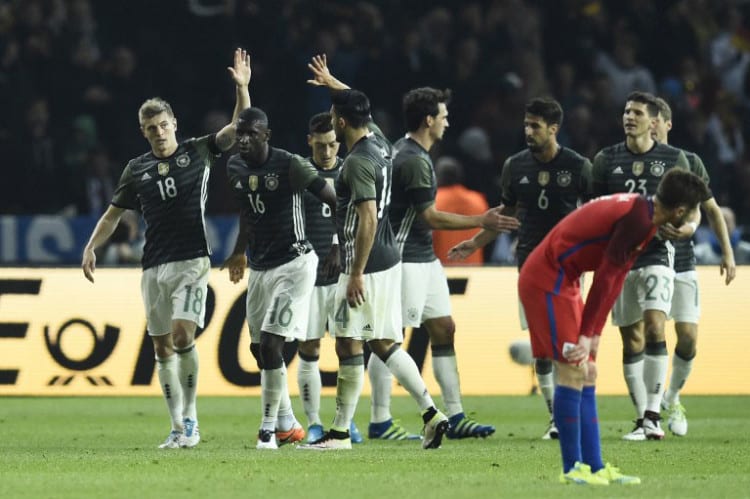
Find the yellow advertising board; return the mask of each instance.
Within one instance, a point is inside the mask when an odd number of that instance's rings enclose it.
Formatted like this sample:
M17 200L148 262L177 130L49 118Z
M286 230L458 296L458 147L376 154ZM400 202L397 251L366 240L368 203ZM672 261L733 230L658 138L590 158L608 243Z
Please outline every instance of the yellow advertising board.
M140 269L97 269L95 285L85 280L79 269L53 269L1 268L0 273L0 395L139 395L159 393L150 338L145 335L145 318L140 295ZM457 325L456 344L463 393L468 395L527 394L534 383L531 367L514 364L509 355L510 343L528 337L519 329L515 268L446 268L452 292L453 314ZM706 394L750 394L750 365L743 355L750 350L750 337L745 329L749 287L743 276L750 269L740 268L738 281L726 288L715 267L699 269L703 315L701 320L698 352L693 373L683 393ZM210 277L206 324L196 341L201 363L199 389L201 395L259 395L259 373L249 350L249 336L244 317L244 285L231 285L226 274L213 269ZM621 372L621 346L618 331L609 325L603 335L599 356L599 394L626 394ZM440 393L430 367L431 359L423 333L407 330L405 345L421 367L431 393ZM325 393L333 394L337 362L331 339L323 340L321 359ZM297 356L292 343L285 353L289 368L290 391L296 395ZM674 345L673 325L669 322L667 336L670 352ZM394 393L405 393L399 386Z

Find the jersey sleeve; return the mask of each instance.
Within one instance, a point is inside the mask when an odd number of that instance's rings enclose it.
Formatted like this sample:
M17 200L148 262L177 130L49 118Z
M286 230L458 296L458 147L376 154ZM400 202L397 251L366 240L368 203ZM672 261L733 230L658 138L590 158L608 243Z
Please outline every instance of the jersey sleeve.
M190 140L202 156L207 156L213 159L220 157L222 152L216 143L216 133L196 138L190 139Z
M586 158L584 158L580 174L580 180L579 191L583 200L585 201L593 197L593 171L592 163Z
M298 192L307 188L312 182L318 178L317 172L310 162L301 156L293 155L290 161L290 184L293 191Z
M124 169L119 180L112 199L111 204L117 207L127 209L138 209L139 205L135 188L135 180L132 174L131 163L128 163Z
M370 162L359 159L360 158L351 157L347 160L349 163L342 173L343 181L349 186L351 193L351 200L355 203L360 203L365 201L377 199L376 186L377 177L373 166Z
M600 264L594 273L591 287L584 307L580 333L585 336L599 335L604 327L607 317L621 290L626 276L632 265L640 249L644 248L655 232L651 219L650 203L644 198L638 198L630 210L615 223L611 235Z
M595 157L592 164L592 197L598 197L609 193L607 178L607 158L604 151L600 151Z
M435 199L432 188L433 186L433 179L431 166L422 158L418 156L411 156L401 164L399 169L401 182L410 202L418 213L420 213L434 203Z
M506 206L513 207L517 205L517 198L516 194L513 190L511 174L511 160L509 157L503 164L500 178L502 203Z
M690 165L690 171L702 178L707 185L709 186L710 178L704 164L699 156L694 153L686 154L687 159ZM709 188L709 197L703 200L704 202L713 197L712 193Z

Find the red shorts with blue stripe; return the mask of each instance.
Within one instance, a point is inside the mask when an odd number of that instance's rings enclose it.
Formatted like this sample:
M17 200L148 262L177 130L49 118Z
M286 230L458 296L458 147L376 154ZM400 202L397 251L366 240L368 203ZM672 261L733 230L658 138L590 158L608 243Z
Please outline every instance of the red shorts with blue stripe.
M574 283L567 282L557 287L546 286L553 289L558 288L559 292L547 291L541 287L531 278L535 273L525 268L519 279L519 296L525 312L534 357L566 362L562 354L563 344L567 342L577 344L579 338L583 307L583 302L578 282Z

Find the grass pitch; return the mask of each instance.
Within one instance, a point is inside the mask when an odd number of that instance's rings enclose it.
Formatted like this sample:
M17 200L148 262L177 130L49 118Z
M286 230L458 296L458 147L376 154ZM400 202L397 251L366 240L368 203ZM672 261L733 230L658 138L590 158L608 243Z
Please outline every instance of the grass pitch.
M286 447L276 451L257 451L254 447L259 420L259 398L199 398L199 412L202 441L196 449L163 451L156 448L169 431L165 404L161 398L0 398L0 498L165 498L178 497L311 498L386 498L595 497L750 497L750 397L686 397L682 399L688 411L689 434L681 439L668 434L664 442L624 442L619 437L631 429L631 404L625 397L599 397L603 457L626 473L641 476L643 485L630 487L616 486L591 488L559 484L560 462L558 443L539 440L547 424L542 401L537 397L466 397L463 406L481 422L496 424L498 433L485 440L445 440L442 449L424 452L418 442L366 441L351 451L315 452ZM409 397L395 397L392 411L410 431L422 428L417 409ZM355 422L366 432L369 399L362 398ZM334 399L323 399L323 421L332 420ZM298 400L294 400L298 418L304 419Z

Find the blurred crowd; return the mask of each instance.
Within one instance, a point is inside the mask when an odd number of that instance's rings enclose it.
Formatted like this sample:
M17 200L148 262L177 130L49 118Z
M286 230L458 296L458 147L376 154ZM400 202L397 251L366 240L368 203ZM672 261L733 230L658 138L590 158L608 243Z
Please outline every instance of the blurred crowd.
M253 103L269 113L273 145L306 155L305 135L308 117L329 107L327 91L307 86L307 63L313 54L326 53L333 72L343 81L367 93L373 104L375 120L392 140L403 134L401 95L410 88L426 85L453 89L449 132L435 151L436 157L448 155L463 165L465 186L484 194L491 206L499 202L499 169L507 157L523 148L523 106L529 98L550 94L561 102L566 113L559 142L591 158L601 148L623 140L621 119L625 96L634 89L654 92L671 102L675 119L669 143L698 153L708 168L715 199L735 211L738 228L750 221L750 153L743 142L750 128L750 2L713 0L598 0L335 1L331 0L131 0L124 2L81 0L0 0L0 148L3 176L0 191L0 213L54 213L99 215L107 205L125 161L149 149L138 128L137 110L142 100L157 95L172 103L183 138L215 131L230 119L235 94L227 71L235 46L246 47L252 55L253 76L250 91ZM212 176L209 214L234 212L221 165Z

